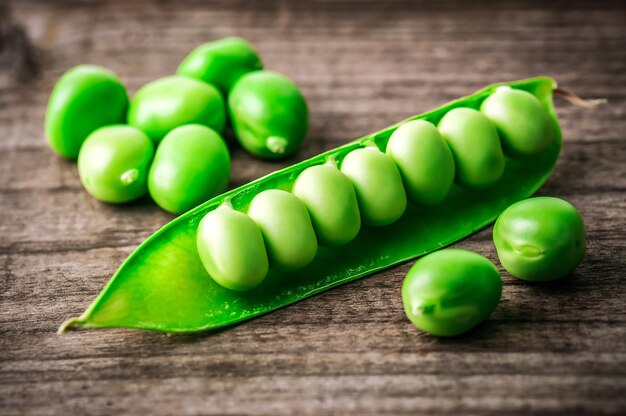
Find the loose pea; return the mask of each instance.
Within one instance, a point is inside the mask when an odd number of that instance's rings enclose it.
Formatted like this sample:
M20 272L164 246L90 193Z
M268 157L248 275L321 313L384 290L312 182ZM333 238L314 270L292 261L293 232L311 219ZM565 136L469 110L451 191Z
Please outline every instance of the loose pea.
M552 137L552 129L549 116L537 98L531 93L521 90L508 87L500 87L484 101L481 107L481 112L495 125L501 139L505 152L514 157L522 157L531 156L541 152L550 144Z
M317 165L305 169L298 177L291 192L300 199L308 209L316 235L320 244L328 246L339 246L347 243L354 239L360 230L361 223L359 210L355 191L350 180L335 167L323 165Z
M199 225L197 233L197 249L202 263L210 276L220 285L230 290L248 290L260 284L265 278L268 272L268 259L260 229L250 217L242 213L229 208L218 208L204 216Z
M180 76L169 76L151 82L141 87L131 101L128 116L128 123L144 131L157 144L170 131L179 126L187 124L201 124L212 128L218 132L223 130L226 118L224 101L219 91L211 85L191 78Z
M202 125L193 124L175 128L164 137L156 151L155 157L149 172L148 183L150 195L160 207L172 213L179 214L188 210L204 202L223 191L227 186L230 175L230 159L227 147L220 135L210 128Z
M497 182L504 172L505 161L498 135L494 126L484 115L477 111L469 108L457 108L448 112L439 123L439 130L449 146L455 162L456 170L456 179L462 185L472 188L486 188Z
M245 74L252 71L262 69L262 62L256 50L244 39L237 37L229 37L201 45L191 52L182 62L178 68L177 74L197 79L214 85L220 89L223 94L227 95L234 83Z
M377 226L387 225L396 221L401 217L406 208L407 200L400 173L391 158L377 149L368 147L352 151L342 160L341 170L352 182L355 189L362 219L367 224Z
M279 73L264 70L249 73L240 78L233 87L228 98L229 110L234 130L238 140L245 149L252 154L263 158L274 159L288 156L296 150L304 139L308 126L308 111L305 99L294 82Z
M59 80L52 91L48 104L45 121L45 131L48 142L53 151L68 159L77 159L80 149L87 136L97 129L107 125L124 123L128 106L128 97L125 87L114 73L102 67L94 65L80 65L66 72Z
M136 128L124 125L116 125L103 127L95 131L87 137L80 151L78 158L78 170L81 181L88 192L97 199L111 203L123 203L139 198L147 192L147 173L154 154L153 144L145 134Z
M500 300L502 289L502 282L497 268L486 258L476 253L464 250L451 248L437 251L427 255L417 261L408 272L402 286L402 296L405 312L414 325L426 332L439 336L454 336L470 330L490 315Z
M496 221L493 232L494 243L501 263L510 274L523 280L536 281L549 281L561 278L571 273L581 261L585 251L585 235L583 219L574 206L568 202L561 199L550 197L537 197L520 201L507 208Z
M251 202L247 213L258 225L263 235L270 260L274 267L287 271L293 271L304 267L313 260L317 251L317 241L310 217L304 204L295 196L291 193L279 190L266 190L255 196Z
M448 146L435 126L423 120L415 120L403 124L393 132L387 145L386 152L396 164L401 174L409 199L415 204L435 205L441 202L447 195L454 180L455 170L454 161Z

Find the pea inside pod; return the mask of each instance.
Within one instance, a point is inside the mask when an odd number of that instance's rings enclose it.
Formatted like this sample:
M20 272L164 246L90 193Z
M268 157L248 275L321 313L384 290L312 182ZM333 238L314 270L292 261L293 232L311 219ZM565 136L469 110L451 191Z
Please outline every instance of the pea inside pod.
M145 132L157 145L165 135L175 128L187 124L200 124L211 128L221 133L224 128L226 120L225 105L221 93L213 86L197 80L181 76L170 76L150 82L139 89L131 101L128 116L128 123L133 126Z
M259 55L252 45L244 39L237 37L229 37L201 45L191 52L181 63L177 70L177 74L197 79L218 87L224 95L228 94L232 86L240 77L249 72L262 69L263 66Z
M493 124L482 114L478 111L470 108L455 108L446 113L440 121L438 126L439 130L449 146L455 162L456 170L456 179L461 185L473 188L486 188L498 181L504 172L505 160L497 132Z
M552 138L552 128L549 117L539 101L534 95L524 91L507 87L500 87L482 103L480 110L495 126L502 141L505 151L513 157L520 158L536 155L548 147Z
M386 152L396 164L400 172L409 198L413 203L427 205L435 205L441 202L447 195L453 183L455 174L455 167L453 158L448 146L435 126L425 120L414 120L403 124L392 133L386 148Z
M355 191L349 179L334 166L318 165L307 168L299 175L294 184L292 193L300 199L308 209L316 235L320 244L328 246L339 246L347 243L354 239L360 230L361 222L358 204Z
M502 281L496 266L481 255L465 250L449 248L437 251L427 255L415 262L407 274L402 286L402 298L406 315L415 326L431 334L439 336L454 336L470 330L490 315L499 302L502 290Z
M88 192L97 199L111 203L123 203L139 198L147 192L147 183L148 169L154 153L153 145L149 138L141 131L132 127L123 125L102 127L90 134L81 148L78 160L78 170L81 181Z
M66 72L58 81L53 90L49 99L45 120L45 131L48 142L53 151L62 156L69 159L76 159L84 141L92 132L101 127L125 122L128 105L128 97L125 87L116 75L108 69L94 65L80 65Z
M308 111L305 99L295 83L285 76L275 72L263 70L249 73L240 78L233 87L228 98L228 103L231 120L237 138L241 145L250 153L263 158L274 159L285 157L295 152L305 137L308 126Z
M498 218L493 230L493 239L501 263L510 274L523 280L536 281L552 281L570 274L582 260L585 250L585 235L583 219L580 214L572 204L559 198L547 197L537 197L520 201L507 208Z
M355 189L362 220L368 225L381 226L393 223L401 217L407 207L407 199L400 174L392 159L373 146L354 150L347 154L341 164L341 172L350 179Z
M232 209L224 207L213 211L204 216L199 225L196 240L198 252L203 265L213 280L225 288L233 290L247 290L257 286L264 280L268 272L268 259L260 229L257 225L248 215Z
M253 198L248 209L248 215L258 224L264 238L271 264L281 270L288 271L293 271L304 267L312 261L316 254L318 247L316 237L309 214L303 203L295 196L288 192L273 189L261 192Z
M161 208L176 214L182 213L206 201L224 190L228 184L230 173L230 157L225 143L221 136L212 129L206 126L193 124L175 128L164 137L156 151L155 157L149 172L148 184L150 195Z

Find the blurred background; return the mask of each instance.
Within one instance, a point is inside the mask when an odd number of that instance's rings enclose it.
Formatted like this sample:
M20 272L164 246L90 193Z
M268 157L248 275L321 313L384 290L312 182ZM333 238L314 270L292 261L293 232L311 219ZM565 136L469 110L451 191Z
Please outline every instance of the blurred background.
M0 1L0 291L0 414L324 414L459 414L626 414L626 304L623 254L626 231L626 4L622 1L444 1L368 0L164 1L150 0L70 1ZM180 337L125 331L54 335L59 322L84 310L125 257L143 240L172 218L147 199L123 206L101 204L83 191L74 164L52 154L43 137L44 114L49 93L59 76L74 65L93 62L116 71L133 94L144 83L173 73L183 57L200 44L226 36L244 36L258 49L267 68L287 74L299 84L310 105L311 121L308 137L295 155L281 162L259 161L233 146L231 188L497 82L547 75L584 98L607 98L609 104L590 112L556 100L565 142L561 159L552 177L538 193L564 197L580 208L588 224L588 260L564 286L539 287L506 280L502 305L488 322L461 340L438 340L420 335L403 316L398 287L409 264L337 289L214 336ZM488 229L460 244L496 260Z

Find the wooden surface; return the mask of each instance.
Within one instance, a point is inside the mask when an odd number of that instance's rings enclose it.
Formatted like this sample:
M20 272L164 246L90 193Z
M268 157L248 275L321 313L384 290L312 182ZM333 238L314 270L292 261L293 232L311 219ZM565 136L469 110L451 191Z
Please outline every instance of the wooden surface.
M4 39L0 43L0 374L0 414L97 414L357 414L626 414L626 242L626 9L623 2L533 1L508 2L284 1L189 3L126 0L117 2L12 2L12 15L23 31L7 22L7 8L1 9ZM553 284L526 284L504 274L503 301L488 321L460 339L437 339L420 333L403 315L399 288L410 263L342 287L214 335L178 336L123 330L73 332L59 337L54 332L64 319L82 313L126 256L143 240L172 218L146 199L126 206L106 206L89 197L79 183L75 164L61 160L48 149L42 133L46 100L56 79L68 68L86 62L104 65L119 73L132 92L147 81L172 73L183 56L199 43L229 35L245 36L257 46L268 68L287 73L301 85L312 110L310 135L298 155L278 164L258 161L233 148L232 187L495 82L546 74L583 97L606 97L609 104L592 112L556 100L565 140L563 152L553 175L539 193L566 198L582 210L587 226L589 252L573 276ZM458 244L497 260L488 229ZM38 49L27 49L26 32Z

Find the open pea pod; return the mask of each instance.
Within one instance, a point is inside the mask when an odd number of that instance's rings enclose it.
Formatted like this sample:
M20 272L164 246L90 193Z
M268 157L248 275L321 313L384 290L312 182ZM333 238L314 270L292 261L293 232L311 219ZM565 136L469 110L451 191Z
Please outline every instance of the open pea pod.
M530 92L538 98L550 116L554 131L554 139L549 147L537 156L523 160L507 159L505 172L496 184L484 190L465 189L455 185L444 201L433 207L410 205L399 221L379 228L364 226L353 241L339 248L320 247L314 260L306 268L290 273L272 271L260 286L245 292L235 292L219 286L207 273L202 265L196 249L196 232L198 224L205 214L228 200L235 209L244 210L256 194L267 189L289 190L300 172L313 165L325 163L330 157L339 161L350 151L374 143L383 151L391 134L402 122L312 158L275 172L214 198L170 222L141 244L122 265L88 309L79 317L68 320L60 329L77 328L108 328L119 327L170 332L190 332L216 329L255 317L329 289L438 249L466 237L492 223L507 206L534 193L548 177L558 157L561 145L561 133L552 103L552 93L556 86L555 80L542 77L489 86L472 95L452 102L435 110L405 120L423 119L436 124L446 112L457 107L479 108L482 101L500 86L505 85Z

